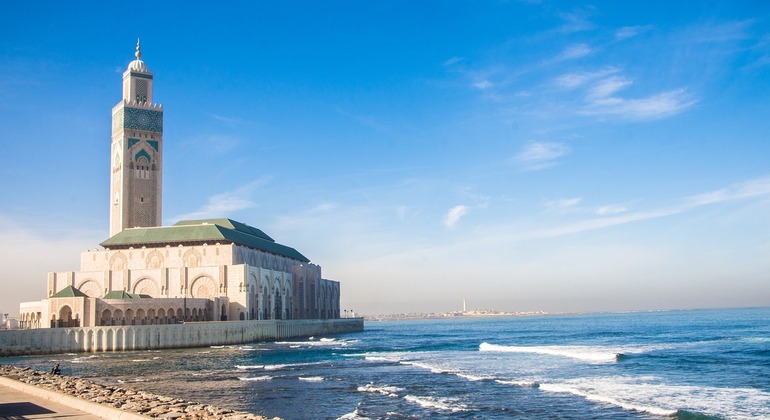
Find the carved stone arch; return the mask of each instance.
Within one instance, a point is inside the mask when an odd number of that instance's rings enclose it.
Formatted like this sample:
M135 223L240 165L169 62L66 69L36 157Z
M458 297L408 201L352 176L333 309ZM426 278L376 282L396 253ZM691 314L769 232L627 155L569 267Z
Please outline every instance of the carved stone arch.
M201 254L195 249L191 248L186 251L183 255L183 262L186 267L199 267L201 260Z
M158 295L158 286L156 282L152 279L148 277L143 277L135 283L133 289L133 293L138 294L143 294L153 296L153 297Z
M147 254L145 260L147 269L154 269L163 268L164 264L164 257L158 250L153 250Z
M201 276L192 281L191 287L191 294L193 298L206 298L211 299L217 296L217 290L216 282L211 278L207 276Z
M127 258L122 252L118 251L110 257L109 265L111 270L122 270L127 269Z
M77 289L85 294L90 297L94 297L98 298L102 296L103 293L102 288L95 280L91 279L86 279L80 283L77 287Z

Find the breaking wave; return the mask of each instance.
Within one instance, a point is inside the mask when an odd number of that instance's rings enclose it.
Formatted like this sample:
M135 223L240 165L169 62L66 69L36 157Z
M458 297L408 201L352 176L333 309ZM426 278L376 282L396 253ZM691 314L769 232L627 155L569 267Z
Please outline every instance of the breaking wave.
M485 342L480 344L479 351L484 352L525 353L565 357L593 363L609 363L618 361L621 358L626 357L619 349L611 350L602 347L580 346L511 346L491 344Z

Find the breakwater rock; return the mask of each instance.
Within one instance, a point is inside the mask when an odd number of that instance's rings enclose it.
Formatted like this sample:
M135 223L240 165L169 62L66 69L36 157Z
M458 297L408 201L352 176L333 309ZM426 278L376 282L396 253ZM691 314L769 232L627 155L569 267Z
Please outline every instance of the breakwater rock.
M266 417L244 412L231 410L207 404L201 404L117 386L102 385L86 379L50 374L37 371L31 369L5 365L0 365L0 376L59 393L76 397L84 400L153 418L187 420L200 420L204 419L219 420L267 420Z

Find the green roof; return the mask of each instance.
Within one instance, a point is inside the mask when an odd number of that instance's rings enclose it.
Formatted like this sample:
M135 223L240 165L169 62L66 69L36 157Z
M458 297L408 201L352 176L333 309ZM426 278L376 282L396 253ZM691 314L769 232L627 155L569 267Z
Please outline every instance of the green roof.
M61 290L51 296L51 298L74 297L87 297L87 295L76 288L72 286L67 286Z
M124 291L120 290L118 291L111 291L105 295L102 299L132 299L147 298L151 298L151 295L135 294L131 294Z
M162 227L129 228L122 231L101 243L104 248L111 249L118 249L131 247L173 245L196 243L232 243L306 262L311 261L293 248L279 244L259 229L250 226L227 218L188 221L181 221L172 226Z

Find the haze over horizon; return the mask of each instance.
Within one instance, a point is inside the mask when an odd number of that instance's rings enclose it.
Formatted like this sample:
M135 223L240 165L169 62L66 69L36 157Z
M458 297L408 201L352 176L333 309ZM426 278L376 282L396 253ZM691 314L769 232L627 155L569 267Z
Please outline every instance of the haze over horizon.
M342 309L367 314L452 311L466 298L469 308L563 312L770 306L770 3L760 1L695 3L597 1L579 5L565 1L331 2L232 3L162 2L131 13L121 3L8 2L0 40L0 142L3 156L0 213L1 311L15 315L20 302L44 299L47 271L78 271L80 251L96 248L108 235L111 108L121 99L121 77L141 36L142 58L154 74L154 100L164 105L163 224L185 219L228 217L262 229L278 242L295 248L322 267L325 278L341 281Z

